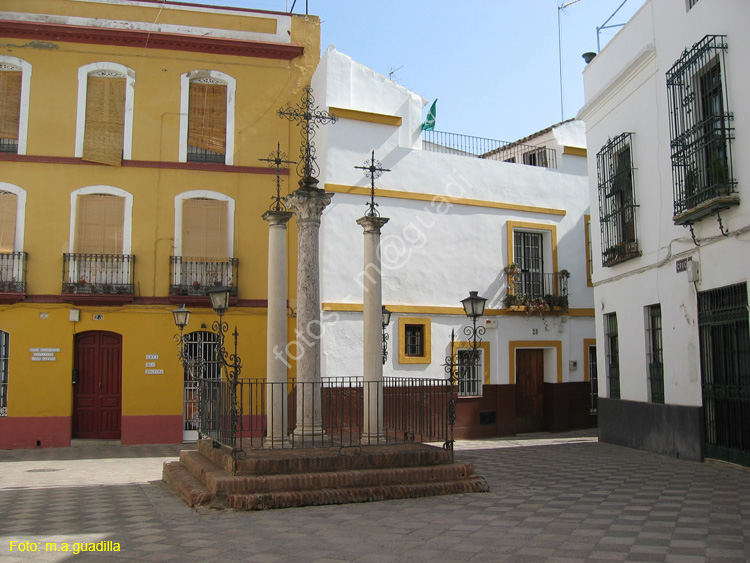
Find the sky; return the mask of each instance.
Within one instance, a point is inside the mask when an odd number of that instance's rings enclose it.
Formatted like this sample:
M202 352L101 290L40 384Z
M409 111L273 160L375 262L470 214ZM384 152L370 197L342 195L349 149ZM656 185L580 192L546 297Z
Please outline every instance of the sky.
M308 0L309 13L321 17L322 51L331 43L344 54L386 76L393 72L392 79L431 102L438 98L436 130L506 141L514 141L565 119L574 118L584 101L582 72L585 66L581 54L597 50L597 29L622 5L608 25L625 23L647 0L422 0ZM200 3L287 12L294 0L196 0ZM564 99L561 112L560 59L558 52L558 14L561 33ZM601 30L601 48L620 28ZM306 0L297 0L294 13L304 13Z

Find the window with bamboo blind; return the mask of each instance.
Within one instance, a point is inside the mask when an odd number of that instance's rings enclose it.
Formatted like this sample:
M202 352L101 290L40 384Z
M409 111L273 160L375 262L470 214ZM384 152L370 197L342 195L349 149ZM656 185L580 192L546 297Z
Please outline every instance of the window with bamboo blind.
M182 255L184 259L203 261L225 261L229 259L228 210L228 201L200 198L184 199L182 210Z
M85 121L83 148L83 160L117 166L121 165L123 154L123 145L125 118L126 77L118 73L106 70L89 73L87 80Z
M0 64L0 152L16 153L18 149L20 114L22 82L22 71L13 65L5 64Z
M0 191L0 252L7 253L14 252L15 248L15 242L16 220L18 195L12 193Z
M213 78L203 78L190 81L189 87L187 161L218 162L225 163L227 128L227 85Z
M76 220L74 240L74 252L84 254L123 254L124 198L115 195L99 194L89 194L87 195L78 195L76 199Z

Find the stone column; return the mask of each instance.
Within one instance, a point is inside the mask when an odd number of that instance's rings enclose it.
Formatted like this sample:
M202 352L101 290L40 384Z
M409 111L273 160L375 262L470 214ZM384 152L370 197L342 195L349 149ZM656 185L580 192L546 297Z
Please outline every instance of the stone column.
M388 218L365 216L356 221L364 228L364 293L363 297L364 319L364 409L363 431L361 440L363 444L376 444L385 442L383 427L383 377L382 344L382 295L380 249L380 239L381 229L389 220Z
M268 270L267 347L266 405L267 423L267 436L264 446L271 448L286 447L290 445L287 435L287 361L286 356L287 334L287 266L286 238L287 223L294 214L290 212L269 210L262 215L269 225Z
M306 178L299 182L302 187L285 198L285 205L295 213L298 231L297 313L296 344L297 378L297 421L294 437L304 442L319 439L324 435L322 423L321 398L321 332L320 313L321 309L319 269L319 231L322 212L330 202L334 194L306 185Z

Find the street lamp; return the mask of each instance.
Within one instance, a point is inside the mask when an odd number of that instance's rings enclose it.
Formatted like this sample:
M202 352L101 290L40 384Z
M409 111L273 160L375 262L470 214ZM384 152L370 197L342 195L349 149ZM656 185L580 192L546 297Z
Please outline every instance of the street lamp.
M478 341L481 341L481 337L485 332L485 328L482 326L477 327L477 319L483 315L487 299L479 296L477 291L470 291L469 296L461 301L466 315L472 319L472 327L468 326L464 328L464 334L472 339L472 355L473 363L476 364L478 357Z
M172 311L175 325L179 328L180 332L179 335L175 335L174 339L178 344L179 349L178 356L180 363L184 365L185 360L184 351L184 338L183 334L185 328L188 324L191 312L183 304L177 309Z
M387 349L387 341L390 336L386 333L386 329L390 322L391 316L391 312L384 306L382 306L382 337L383 341L382 346L382 361L384 365L386 363L388 354Z
M212 308L220 318L225 314L229 306L230 288L228 287L221 286L205 290L211 300Z

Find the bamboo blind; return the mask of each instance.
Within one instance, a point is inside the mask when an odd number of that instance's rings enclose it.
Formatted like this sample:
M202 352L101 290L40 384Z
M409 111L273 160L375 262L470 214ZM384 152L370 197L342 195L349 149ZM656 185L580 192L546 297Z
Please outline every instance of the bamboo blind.
M189 88L188 142L189 145L209 150L221 154L226 154L227 86L222 84L211 84L195 82L191 82Z
M214 261L224 261L229 259L228 240L228 227L227 223L228 209L227 201L209 199L196 198L184 200L182 214L182 255L187 258L199 260Z
M13 252L15 244L16 219L17 205L17 195L12 193L4 192L0 192L0 252Z
M92 194L90 195L78 195L77 202L76 223L74 245L75 253L92 254L123 254L124 198L112 195L100 194Z
M123 149L126 77L88 76L86 108L86 119L84 135L83 160L117 166L121 165Z
M5 71L0 71L0 138L11 139L17 140L19 127L21 96L21 71Z

